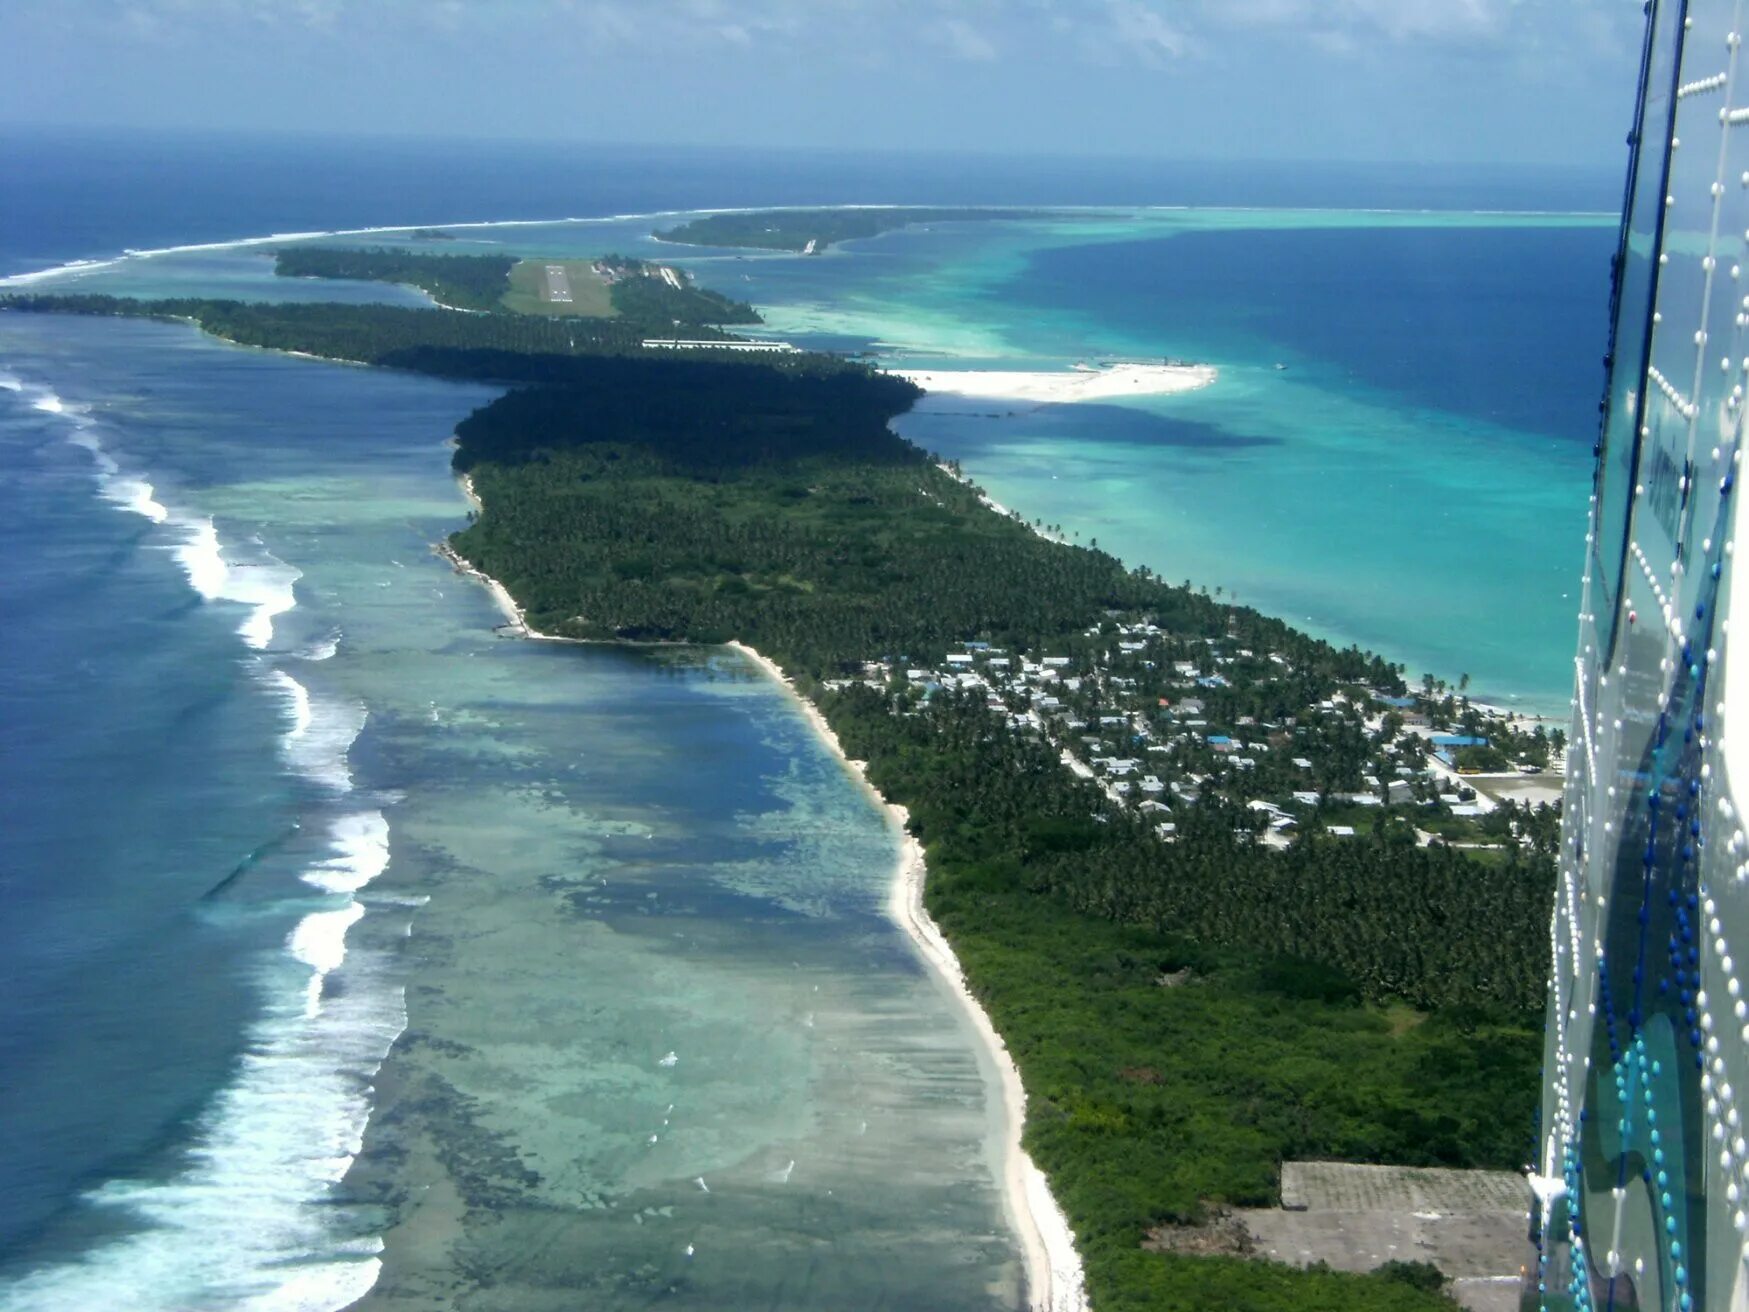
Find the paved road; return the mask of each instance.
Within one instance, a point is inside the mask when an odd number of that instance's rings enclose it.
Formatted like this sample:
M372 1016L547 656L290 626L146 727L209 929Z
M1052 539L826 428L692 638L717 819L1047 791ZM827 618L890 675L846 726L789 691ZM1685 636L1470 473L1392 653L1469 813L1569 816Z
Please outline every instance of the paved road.
M546 280L543 290L543 299L555 303L571 303L573 299L567 274L563 265L550 264L545 267Z

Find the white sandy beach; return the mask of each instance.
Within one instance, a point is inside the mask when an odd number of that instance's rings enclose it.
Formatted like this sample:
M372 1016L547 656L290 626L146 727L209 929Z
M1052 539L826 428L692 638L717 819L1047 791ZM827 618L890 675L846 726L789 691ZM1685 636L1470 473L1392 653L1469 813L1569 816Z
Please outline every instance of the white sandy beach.
M1217 379L1217 369L1208 365L1119 364L1104 368L1045 371L973 370L889 370L895 375L908 379L928 392L974 397L1054 404L1173 394L1207 387Z
M523 636L533 640L560 642L579 642L583 640L544 633L533 629L527 622L525 613L508 591L498 580L478 569L445 542L435 549L460 572L478 582L486 588L506 620L506 624ZM458 477L458 483L465 497L477 516L483 512L483 506L474 490L470 477L464 474Z
M1089 1312L1082 1269L1069 1223L1051 1193L1045 1177L1021 1146L1026 1099L1018 1071L999 1034L968 988L957 956L922 904L926 867L922 846L905 828L908 817L904 808L886 802L868 781L861 762L849 760L833 730L815 704L800 694L776 664L752 648L734 641L728 643L790 692L820 738L890 816L902 839L901 856L890 891L889 913L913 940L926 963L943 979L964 1006L999 1073L1004 1103L1004 1202L1024 1248L1029 1307L1036 1312Z
M869 782L860 762L851 761L825 718L812 701L802 696L777 664L744 643L727 643L789 692L822 742L888 814L902 840L901 856L890 891L889 912L917 946L920 955L949 987L966 1009L999 1074L1004 1105L1003 1200L1022 1243L1030 1308L1035 1312L1088 1312L1082 1269L1068 1221L1051 1194L1047 1180L1020 1145L1026 1102L1018 1071L999 1034L969 990L956 955L922 905L926 869L922 845L906 831L906 810L886 802ZM445 543L437 550L460 571L486 587L511 627L527 638L550 641L579 641L533 631L520 607L502 584L473 566ZM466 474L458 480L470 505L480 514L482 506Z

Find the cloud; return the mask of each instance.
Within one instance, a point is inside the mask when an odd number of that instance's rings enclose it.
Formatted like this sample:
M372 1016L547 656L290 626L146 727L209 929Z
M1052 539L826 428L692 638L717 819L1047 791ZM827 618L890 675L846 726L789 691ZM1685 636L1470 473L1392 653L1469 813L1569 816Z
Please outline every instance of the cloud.
M924 30L931 40L959 58L976 62L987 62L995 60L998 54L996 47L986 35L962 18L952 17L937 21Z
M1182 30L1162 17L1160 13L1137 0L1107 0L1107 18L1115 38L1133 55L1145 63L1156 66L1185 54L1190 47L1190 40Z
M426 45L500 52L507 61L532 48L578 60L682 65L707 61L759 69L804 70L826 79L900 67L945 77L955 65L1001 65L1001 75L1037 73L1072 81L1078 69L1153 72L1170 69L1191 81L1217 67L1244 81L1249 67L1284 60L1293 68L1326 65L1335 73L1363 59L1414 67L1449 58L1499 61L1489 76L1521 81L1534 76L1584 80L1586 69L1638 45L1636 9L1625 0L490 0L57 0L56 21L94 39L147 48L178 46L223 50L228 44L256 42L264 25L312 52L392 46L415 60Z
M1505 38L1526 8L1516 0L1197 0L1196 11L1207 23L1232 27L1282 30L1329 49L1375 48L1380 37L1397 44L1492 44ZM1542 11L1565 6L1539 5Z

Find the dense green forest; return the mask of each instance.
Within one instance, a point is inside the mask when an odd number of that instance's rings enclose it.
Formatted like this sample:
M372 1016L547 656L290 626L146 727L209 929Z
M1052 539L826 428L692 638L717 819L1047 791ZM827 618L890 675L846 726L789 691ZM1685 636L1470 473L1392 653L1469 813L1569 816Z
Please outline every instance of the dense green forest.
M275 271L278 276L388 282L419 287L444 306L485 311L498 309L515 259L507 255L435 254L382 248L362 249L340 249L322 246L299 245L275 251Z
M716 247L803 251L813 241L818 252L839 241L871 237L918 223L1046 217L1049 211L1007 210L976 208L881 207L868 208L792 209L712 214L655 234L664 241Z
M235 341L518 385L459 425L456 467L471 476L486 512L454 539L456 550L507 584L538 628L577 636L749 641L794 673L886 796L907 806L930 859L927 900L1021 1068L1030 1099L1026 1138L1074 1225L1098 1312L1206 1307L1404 1311L1450 1306L1413 1282L1152 1251L1143 1245L1162 1227L1195 1226L1220 1207L1274 1202L1283 1157L1517 1168L1530 1150L1553 875L1548 838L1484 864L1389 825L1343 842L1310 831L1279 853L1235 835L1242 821L1217 792L1177 809L1173 844L1064 768L1041 740L1014 732L979 697L849 680L875 659L929 661L974 638L1020 653L1073 650L1102 626L1138 618L1281 657L1280 677L1208 691L1227 713L1302 705L1355 682L1400 689L1394 668L1085 548L1049 542L980 503L975 492L886 427L917 395L909 383L822 355L742 358L640 351L621 320L564 321L377 307L23 297L11 309L186 318Z
M762 323L761 317L752 305L697 286L688 279L682 287L676 288L659 277L643 274L618 279L609 290L616 314L663 329L675 323L688 328L695 326Z
M627 318L555 319L506 314L461 314L435 309L329 303L279 304L202 299L139 300L101 295L25 296L0 299L0 308L26 312L50 312L193 321L212 334L237 343L448 376L534 382L566 382L575 370L600 371L603 355L650 355L640 345L652 329ZM821 371L845 367L831 357L797 354L766 365L778 371ZM728 335L700 327L688 335L702 340L727 339ZM734 365L727 353L712 358ZM694 355L682 351L677 363Z

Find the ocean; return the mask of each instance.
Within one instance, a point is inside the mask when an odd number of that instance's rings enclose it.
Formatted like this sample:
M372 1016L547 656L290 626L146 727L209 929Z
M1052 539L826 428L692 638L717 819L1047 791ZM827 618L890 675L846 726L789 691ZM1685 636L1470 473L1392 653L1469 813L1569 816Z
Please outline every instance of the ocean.
M174 325L0 315L0 421L9 638L0 685L0 997L0 1308L203 1307L311 1308L453 1296L492 1269L503 1307L584 1295L595 1305L1013 1307L1021 1274L994 1171L1000 1114L965 1021L882 912L897 839L779 691L730 653L585 649L508 640L486 596L429 551L467 512L447 469L446 437L489 390L232 349ZM1344 169L1221 170L1103 161L806 156L392 142L1 136L0 277L92 262L40 289L417 301L397 288L277 282L251 236L386 225L592 218L596 222L465 230L455 249L663 252L726 293L755 301L783 336L909 365L1042 367L1109 358L1198 358L1222 371L1211 389L1139 404L1027 410L932 398L900 423L1011 507L1126 557L1505 700L1558 712L1566 695L1616 179ZM1072 222L954 225L887 236L812 260L653 246L646 213L687 207L884 201L1124 207Z

